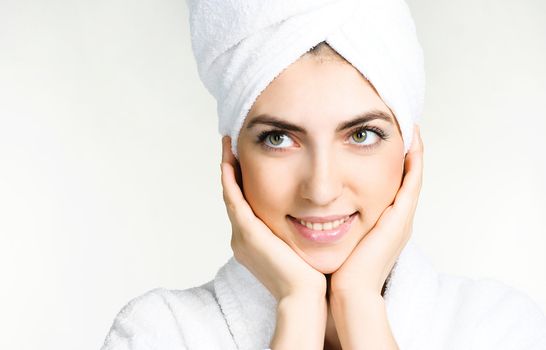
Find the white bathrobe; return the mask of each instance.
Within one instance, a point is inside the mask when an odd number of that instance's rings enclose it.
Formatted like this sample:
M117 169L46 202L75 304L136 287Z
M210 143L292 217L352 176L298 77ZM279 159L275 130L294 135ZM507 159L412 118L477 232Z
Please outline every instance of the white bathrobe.
M537 304L524 293L503 283L492 280L477 280L439 273L434 270L429 260L415 244L410 240L402 252L393 271L388 289L384 296L389 321L394 336L401 350L453 349L472 350L546 350L546 317ZM113 350L248 349L268 349L275 328L276 316L276 302L272 295L246 268L231 257L224 266L220 268L214 279L203 285L183 290L154 289L130 301L117 315L101 350Z

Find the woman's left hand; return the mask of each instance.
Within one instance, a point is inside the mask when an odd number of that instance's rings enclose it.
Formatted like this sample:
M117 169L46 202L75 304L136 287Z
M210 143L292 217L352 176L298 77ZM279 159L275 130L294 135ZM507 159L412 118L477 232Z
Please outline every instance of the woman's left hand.
M331 275L329 292L337 296L360 298L366 295L380 296L383 285L386 279L411 235L414 215L416 209L422 182L423 156L423 146L418 126L415 125L412 145L406 154L403 183L398 191L393 204L386 208L372 230L365 235L341 267Z
M366 234L340 268L330 276L330 285L328 289L329 306L341 347L345 349L400 349L391 330L384 301L381 295L381 288L412 233L412 225L422 181L423 147L417 124L415 125L412 144L405 158L403 183L398 191L393 204L386 208L371 231Z

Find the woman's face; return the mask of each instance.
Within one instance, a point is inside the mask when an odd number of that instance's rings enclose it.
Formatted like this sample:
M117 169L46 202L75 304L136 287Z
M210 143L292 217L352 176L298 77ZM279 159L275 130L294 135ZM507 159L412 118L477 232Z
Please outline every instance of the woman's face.
M404 166L404 146L396 119L366 79L350 64L339 61L320 61L312 57L304 56L283 71L260 95L250 110L239 135L238 151L245 197L256 215L281 239L309 264L317 270L326 274L336 271L344 262L358 243L373 227L385 208L391 204L401 184ZM327 235L321 229L334 229L337 223L317 225L322 219L332 222L330 216L345 217L356 213L347 230L341 237L324 241L319 238ZM304 226L312 228L305 230L298 219L308 217Z

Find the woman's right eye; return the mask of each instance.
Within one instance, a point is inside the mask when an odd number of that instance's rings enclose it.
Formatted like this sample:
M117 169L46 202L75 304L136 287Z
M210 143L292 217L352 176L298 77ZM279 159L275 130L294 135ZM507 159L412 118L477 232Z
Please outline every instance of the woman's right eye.
M285 148L290 147L294 144L290 137L283 132L275 131L267 131L260 134L259 138L260 142L262 142L265 147L276 150L281 150Z

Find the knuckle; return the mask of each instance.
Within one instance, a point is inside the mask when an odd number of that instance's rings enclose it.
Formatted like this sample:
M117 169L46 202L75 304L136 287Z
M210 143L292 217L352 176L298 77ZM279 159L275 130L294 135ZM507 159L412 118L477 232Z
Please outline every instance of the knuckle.
M231 248L235 251L234 252L238 250L237 247L238 249L238 241L236 237L235 238L235 234L232 234L232 237L230 243Z
M236 260L240 263L242 263L241 255L239 251L240 250L234 249L233 252L233 254Z
M240 263L244 265L246 265L246 261L247 261L245 254L244 255L243 250L239 247L233 250L233 254L236 260Z

